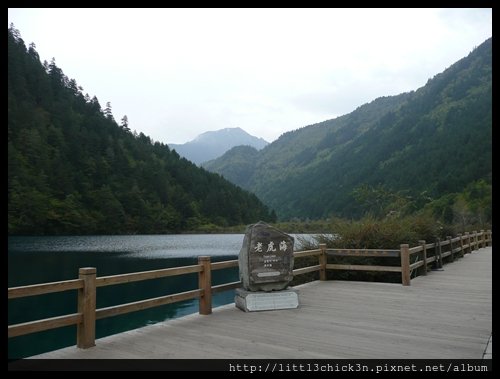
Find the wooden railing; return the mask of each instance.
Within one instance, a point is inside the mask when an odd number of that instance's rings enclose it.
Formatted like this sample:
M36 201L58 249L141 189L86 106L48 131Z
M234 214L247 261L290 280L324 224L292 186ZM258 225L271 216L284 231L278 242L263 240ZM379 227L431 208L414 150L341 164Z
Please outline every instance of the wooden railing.
M417 269L421 268L421 275L427 275L428 267L429 263L434 263L434 268L439 269L443 266L443 259L448 257L451 262L457 257L463 257L465 253L470 253L474 250L488 246L492 241L492 234L490 230L486 231L482 230L479 232L473 231L471 235L469 231L454 238L449 236L444 240L437 239L436 242L427 244L424 240L419 241L419 245L411 248L408 244L401 244L399 250L359 249L327 249L326 256L377 257L385 257L400 258L400 265L394 266L359 265L345 264L327 264L325 269L344 270L355 270L389 272L401 272L401 281L403 285L407 286L411 284L411 279L414 272L414 278L418 274ZM414 256L413 264L411 261Z
M78 290L78 308L76 313L17 324L8 326L8 338L14 337L70 325L77 325L77 347L84 348L95 346L95 320L195 298L199 298L199 313L205 315L212 314L212 294L241 287L240 281L215 286L211 286L211 271L238 267L238 260L232 260L212 263L209 256L200 256L196 265L100 277L96 277L96 268L79 268L79 279L8 288L8 299L18 298L72 290ZM399 250L360 249L327 249L326 244L320 244L318 249L294 252L295 259L311 256L318 257L318 264L292 270L295 276L318 271L321 282L327 279L326 270L356 270L390 272L401 272L402 285L410 285L412 273L420 267L423 276L427 274L427 264L434 263L435 268L441 268L444 258L450 257L451 261L481 247L491 245L492 235L490 230L481 232L466 233L453 238L449 237L445 240L427 244L426 241L420 241L418 246L411 248L406 244L402 244ZM96 289L100 287L188 274L198 272L198 289L134 302L96 309ZM400 266L387 266L340 264L327 264L328 256L359 257L385 257L400 258ZM418 257L412 264L410 261L412 256Z

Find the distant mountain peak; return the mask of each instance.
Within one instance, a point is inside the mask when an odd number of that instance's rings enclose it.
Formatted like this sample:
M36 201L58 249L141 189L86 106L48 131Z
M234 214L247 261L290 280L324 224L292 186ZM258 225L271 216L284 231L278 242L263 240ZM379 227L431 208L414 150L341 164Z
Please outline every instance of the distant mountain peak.
M219 157L232 148L236 146L245 145L251 146L259 150L265 147L269 143L263 139L253 136L238 126L214 131L209 131L202 133L192 140L183 144L169 144L170 148L175 149L178 154L198 165L202 163Z
M255 137L250 134L241 128L239 127L235 127L231 128L225 128L213 131L207 131L200 134L191 141L187 142L188 143L198 141L204 141L209 139L218 138L223 137L221 136L226 136L230 138L239 138L244 137L255 138L264 141L266 141L261 138Z

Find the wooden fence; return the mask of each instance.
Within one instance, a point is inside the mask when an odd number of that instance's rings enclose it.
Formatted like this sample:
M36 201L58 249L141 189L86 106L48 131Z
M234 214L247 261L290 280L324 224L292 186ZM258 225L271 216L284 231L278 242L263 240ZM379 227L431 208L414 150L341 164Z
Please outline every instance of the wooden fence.
M211 286L211 271L238 267L238 260L232 260L212 263L209 256L200 256L196 265L100 277L96 277L96 268L79 268L79 279L8 288L8 299L18 298L72 290L78 290L78 306L77 313L27 322L8 326L8 338L14 337L70 325L77 325L77 347L84 348L95 346L95 321L100 319L195 298L199 298L199 314L206 315L212 313L212 294L240 287L240 281L215 286ZM420 268L422 275L426 275L429 264L433 263L436 268L441 268L446 257L451 261L481 247L491 245L492 235L490 230L481 232L466 233L453 238L449 237L445 240L432 243L420 240L418 246L410 248L408 244L402 244L399 250L360 249L327 249L325 244L320 244L318 249L294 252L294 259L310 256L318 257L318 264L293 270L294 276L319 271L319 280L326 280L326 270L357 270L387 272L401 272L402 285L410 285L412 273ZM198 289L134 302L96 309L96 290L101 287L187 274L198 273ZM400 258L400 266L386 266L339 264L327 264L328 256L361 257L385 257ZM411 264L412 256L416 258Z

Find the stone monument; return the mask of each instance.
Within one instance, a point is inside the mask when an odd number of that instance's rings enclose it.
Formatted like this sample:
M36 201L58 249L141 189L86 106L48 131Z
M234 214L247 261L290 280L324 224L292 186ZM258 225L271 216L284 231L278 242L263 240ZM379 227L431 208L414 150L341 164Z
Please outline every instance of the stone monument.
M294 241L293 237L274 228L261 221L247 227L241 250L239 254L239 265L240 279L244 288L236 289L235 303L237 307L245 311L257 311L298 308L298 294L296 290L286 288L293 277L293 261Z

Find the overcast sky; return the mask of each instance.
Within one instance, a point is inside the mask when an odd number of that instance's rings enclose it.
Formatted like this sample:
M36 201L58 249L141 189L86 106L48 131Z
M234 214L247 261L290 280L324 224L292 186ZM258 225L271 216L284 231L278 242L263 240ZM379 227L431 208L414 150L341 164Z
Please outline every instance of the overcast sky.
M432 77L469 53L473 48L492 36L492 9L8 9L8 23L13 22L26 44L34 42L42 61L55 57L56 63L69 78L74 78L91 97L96 95L103 109L109 100L117 122L126 114L131 128L163 143L183 143L206 131L238 126L250 133L271 142L285 132L343 115L380 96L394 95L421 87Z

